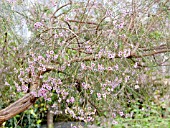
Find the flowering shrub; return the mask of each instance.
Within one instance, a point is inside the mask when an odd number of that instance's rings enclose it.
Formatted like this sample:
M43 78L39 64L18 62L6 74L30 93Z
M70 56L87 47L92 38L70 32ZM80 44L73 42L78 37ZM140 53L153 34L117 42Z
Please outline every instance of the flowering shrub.
M95 115L111 116L103 113L112 113L116 110L120 116L124 116L124 105L116 100L122 98L131 100L132 97L136 95L140 97L135 90L140 89L140 75L152 71L151 67L157 63L155 59L151 57L160 54L164 54L170 51L166 46L166 42L160 43L168 38L166 34L167 21L169 23L167 16L168 14L167 10L162 8L167 6L165 2L146 2L145 5L141 5L142 0L136 3L123 0L117 2L111 0L106 3L91 1L84 2L72 1L70 0L65 3L55 2L48 2L44 4L40 2L35 4L41 8L34 6L29 7L28 12L22 16L26 18L29 29L32 33L31 39L25 47L27 49L22 60L23 65L17 70L18 80L17 82L13 82L17 92L30 93L35 97L43 98L46 102L51 104L55 114L56 113L55 108L60 106L61 113L68 114L77 120L88 122L94 121ZM159 6L154 11L154 13L150 10L155 5ZM145 15L150 13L153 13L151 17ZM117 124L117 122L113 120L113 124ZM158 16L162 18L159 20ZM165 63L162 62L157 65Z

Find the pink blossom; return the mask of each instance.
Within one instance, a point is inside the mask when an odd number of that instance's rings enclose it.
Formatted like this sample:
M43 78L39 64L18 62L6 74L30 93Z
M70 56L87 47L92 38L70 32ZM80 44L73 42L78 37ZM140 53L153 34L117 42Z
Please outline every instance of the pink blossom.
M53 55L54 53L53 49L52 51L51 49L50 54Z
M38 56L38 60L43 60L43 56Z
M87 122L90 122L94 120L91 116L88 116L87 118Z
M135 89L139 89L140 88L139 85L135 85Z
M92 90L90 90L90 94L93 94L94 91Z
M64 36L63 33L59 33L59 36L62 36L60 37Z
M51 101L51 98L45 98L46 101Z
M120 27L120 29L124 27L124 22L123 22L119 24L118 27L119 29Z
M43 45L46 43L42 42L39 44Z
M115 58L115 53L108 53L108 58L112 59Z
M43 26L44 25L40 22L36 22L34 25L34 28L37 29Z
M113 126L114 125L118 124L118 122L114 120L112 122Z
M50 91L52 88L52 87L47 84L46 87L46 89Z
M112 113L112 117L115 118L116 118L116 113Z
M57 84L61 85L62 83L61 79L58 79Z
M54 37L55 39L59 37L58 34L55 34Z
M71 97L70 100L71 103L74 103L75 100L74 97Z
M9 2L11 4L16 2L18 0L7 0L7 2Z
M130 56L130 49L125 49L123 53L123 55L125 58L129 56Z
M122 116L125 114L123 112L119 112L119 115Z
M125 77L125 82L127 82L130 78L130 76L126 76L128 77Z
M11 85L7 82L5 82L6 87L7 86L9 86Z
M104 68L102 64L98 64L98 69L99 71L103 71L104 69Z
M54 59L55 61L58 57L58 55L54 55Z
M68 98L66 101L68 104L70 102Z
M122 51L119 51L118 56L121 57L122 57L123 53Z
M83 63L81 63L81 66L82 70L86 70L87 68L85 64Z
M112 67L108 67L108 71L113 71L113 68Z
M101 97L101 93L97 93L97 97L99 101L100 100L103 99Z
M46 68L44 67L41 69L44 71L46 71Z
M58 100L59 104L62 100L60 97Z
M92 69L95 65L95 63L91 63L91 64Z
M83 81L82 86L85 90L86 89L90 88L90 85L84 82Z
M26 85L22 85L22 89L25 93L26 92L28 91L28 87Z
M46 97L47 93L46 95L47 91L45 88L41 88L38 92L38 96L41 97L39 96Z
M134 68L137 68L138 67L138 63L137 61L134 65Z
M118 48L118 43L114 43L115 50L116 49Z
M106 94L102 94L103 98L106 99Z
M119 68L119 66L117 64L114 66L117 71Z
M34 91L32 91L31 94L35 97L37 97L37 93Z

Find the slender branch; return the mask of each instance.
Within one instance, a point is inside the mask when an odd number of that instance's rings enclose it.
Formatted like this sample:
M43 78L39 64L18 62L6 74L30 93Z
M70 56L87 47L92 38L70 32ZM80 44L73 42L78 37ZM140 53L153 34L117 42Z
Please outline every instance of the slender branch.
M69 22L74 22L79 23L86 24L99 25L97 23L93 22L84 21L72 20L66 20Z
M159 50L157 51L155 50L152 52L140 55L133 55L130 57L135 58L140 58L148 56L150 56L163 53L170 52L170 49L161 49L163 50Z
M54 18L56 13L61 9L67 6L72 4L71 0L70 2L62 6L57 9L56 10L53 14L50 19Z

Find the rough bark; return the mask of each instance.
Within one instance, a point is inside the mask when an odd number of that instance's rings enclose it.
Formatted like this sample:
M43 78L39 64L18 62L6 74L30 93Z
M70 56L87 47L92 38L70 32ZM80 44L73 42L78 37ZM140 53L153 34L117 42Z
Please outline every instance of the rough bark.
M54 128L53 118L54 114L49 110L48 109L47 118L47 128Z
M10 105L4 109L0 110L0 126L6 121L18 114L25 111L26 110L32 105L33 105L37 98L36 98L31 94L29 93L27 94L20 99Z

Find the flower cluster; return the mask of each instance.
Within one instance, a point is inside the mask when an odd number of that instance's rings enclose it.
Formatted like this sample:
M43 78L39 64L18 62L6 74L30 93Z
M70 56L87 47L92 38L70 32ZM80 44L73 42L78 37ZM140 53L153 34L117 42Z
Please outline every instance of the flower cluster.
M37 29L41 28L43 25L41 22L37 22L34 24L34 28Z
M11 4L12 4L16 2L18 1L16 0L5 0Z
M86 122L90 122L94 121L93 114L94 116L96 112L96 108L94 111L91 107L86 108L85 110L80 108L81 107L73 107L71 110L68 106L65 110L65 113L68 114L69 114L74 118L78 120Z
M97 72L110 71L118 70L119 68L120 67L116 64L115 66L109 66L105 67L103 66L105 65L101 64L96 65L95 63L91 63L90 67L89 65L88 67L85 63L81 63L81 70L87 71L86 70L92 71L95 72L99 71Z

